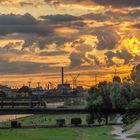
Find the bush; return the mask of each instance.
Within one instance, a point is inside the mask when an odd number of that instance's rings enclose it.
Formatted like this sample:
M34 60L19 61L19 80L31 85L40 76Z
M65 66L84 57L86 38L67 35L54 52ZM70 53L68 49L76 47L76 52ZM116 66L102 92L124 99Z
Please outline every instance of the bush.
M17 121L11 121L11 128L21 128L21 122Z
M71 121L71 125L73 125L77 126L82 124L82 122L81 118L72 118Z
M90 114L90 115L87 116L86 120L87 124L94 124L94 116Z
M56 121L56 125L60 127L63 127L65 124L65 119L57 119Z

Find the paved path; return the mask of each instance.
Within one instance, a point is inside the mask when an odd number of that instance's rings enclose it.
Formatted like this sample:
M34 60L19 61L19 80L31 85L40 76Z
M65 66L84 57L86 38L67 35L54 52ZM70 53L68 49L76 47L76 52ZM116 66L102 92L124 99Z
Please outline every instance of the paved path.
M133 134L132 135L139 131L140 129L140 120L138 121L137 122L133 128L132 126L132 129L131 129L125 133L129 134Z
M138 140L135 138L129 138L130 136L136 134L140 129L140 121L138 121L135 126L130 129L129 131L123 132L121 131L123 130L122 126L115 126L114 124L113 128L113 132L112 130L111 134L117 137L114 138L121 140ZM120 117L117 122L120 123L121 119Z
M113 128L114 130L110 133L115 136L116 139L123 140L138 140L135 138L127 138L130 136L134 134L134 133L129 134L125 132L123 134L122 131L123 130L121 126L113 126Z

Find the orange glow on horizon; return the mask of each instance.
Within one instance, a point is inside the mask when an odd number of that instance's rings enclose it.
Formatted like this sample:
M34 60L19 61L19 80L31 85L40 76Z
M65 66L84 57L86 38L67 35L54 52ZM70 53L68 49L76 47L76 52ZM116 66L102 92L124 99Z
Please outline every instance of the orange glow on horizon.
M61 83L61 75L60 71L58 72L50 73L26 74L27 75L22 74L16 75L1 75L0 83L4 85L7 85L13 88L18 88L24 85L28 85L29 80L30 81L32 82L31 86L34 87L38 86L37 85L37 82L40 82L43 88L48 87L46 86L48 82L52 82L56 88L57 84ZM94 69L82 70L65 71L65 83L67 80L67 82L72 84L72 81L69 75L70 74L75 74L79 73L81 74L78 79L77 81L77 85L83 85L86 89L87 87L86 85L90 86L88 87L95 85L95 81L94 80L96 74L97 76L97 82L103 81L107 81L111 82L113 77L115 73L115 66L108 68L101 69L103 68ZM117 75L121 77L123 79L124 77L129 76L133 66L121 66L116 68L117 72Z

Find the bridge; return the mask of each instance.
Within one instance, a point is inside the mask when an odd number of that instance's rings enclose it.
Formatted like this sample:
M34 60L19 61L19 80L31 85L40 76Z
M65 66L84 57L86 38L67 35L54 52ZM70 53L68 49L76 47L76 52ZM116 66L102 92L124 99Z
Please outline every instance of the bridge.
M79 95L63 95L59 96L39 96L23 97L6 97L0 98L0 108L3 108L8 106L13 108L21 106L24 107L30 106L32 108L37 106L40 107L40 106L42 107L46 107L50 104L48 103L55 103L59 102L57 103L63 102L65 106L66 105L72 105L73 103L84 104L85 104L87 96L83 95L77 96Z
M104 109L100 111L98 110L89 110L85 108L45 108L47 109L43 108L3 108L1 109L0 110L0 115L5 115L20 114L86 114L95 113L99 113L99 112L103 114L123 114L127 111L123 109L118 110L112 109L110 110Z
M84 108L75 108L77 109L73 108L1 108L0 111L0 115L5 115L20 114L88 114L89 112L90 111Z
M68 95L55 96L53 95L51 96L40 96L22 97L4 97L0 98L0 114L55 114L76 113L85 113L89 112L85 109L85 104L72 106L67 104L67 102L72 101L74 100L72 99L76 99L77 103L78 102L80 101L78 100L82 98L85 102L86 100L86 96Z
M15 97L1 97L0 99L8 100L17 99L17 100L24 99L43 99L41 98L50 99L62 99L75 98L87 98L88 95L84 94L81 94L77 95L41 95L37 96L23 97L19 96Z
M21 114L83 114L96 113L100 113L107 114L105 113L112 114L123 114L127 111L124 109L107 109L105 108L101 110L95 110L87 109L85 105L73 105L71 106L63 104L59 104L62 102L58 102L59 105L57 106L58 105L54 106L55 102L52 102L51 105L47 101L47 99L51 99L49 100L53 101L53 99L60 99L79 98L79 96L55 96L45 97L41 96L39 97L11 97L13 98L8 97L4 98L0 98L0 115ZM132 112L140 112L140 110L132 110ZM82 97L85 99L85 96Z

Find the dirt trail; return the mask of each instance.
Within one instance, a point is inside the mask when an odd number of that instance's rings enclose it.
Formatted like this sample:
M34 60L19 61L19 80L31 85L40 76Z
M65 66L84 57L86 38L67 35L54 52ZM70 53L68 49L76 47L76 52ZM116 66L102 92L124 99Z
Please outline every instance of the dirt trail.
M79 136L80 135L76 140L87 140L88 138L87 139L87 134L86 130L83 130L79 132Z

